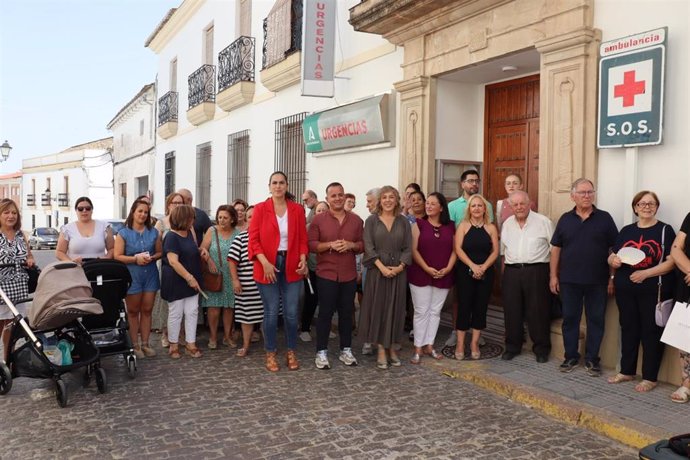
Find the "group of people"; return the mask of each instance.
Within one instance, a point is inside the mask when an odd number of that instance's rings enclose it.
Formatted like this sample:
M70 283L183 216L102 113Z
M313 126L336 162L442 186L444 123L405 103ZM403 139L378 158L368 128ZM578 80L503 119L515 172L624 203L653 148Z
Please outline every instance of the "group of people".
M603 336L607 297L614 295L620 312L621 344L620 372L608 379L611 385L635 380L639 348L642 344L642 379L634 388L641 393L655 388L664 347L660 340L663 329L655 324L654 309L660 298L687 301L690 296L690 213L678 232L655 217L661 203L654 191L637 192L631 204L638 221L618 230L610 215L594 205L596 192L591 179L576 179L569 194L575 207L561 216L554 227L549 218L537 212L517 173L505 178L506 197L494 208L480 193L480 173L468 169L460 178L461 197L449 203L439 191L425 195L417 184L408 185L402 197L392 185L370 190L365 197L370 215L363 221L353 210L356 200L338 181L327 185L325 202L309 189L301 196L309 215L290 192L287 176L280 171L270 175L268 199L252 207L242 200L217 207L214 225L204 211L192 206L192 194L184 188L166 197L164 217L153 219L150 199L142 195L133 202L123 228L115 237L106 223L92 219L93 205L89 197L78 198L75 204L78 220L62 227L55 256L79 263L87 258L114 258L126 264L133 278L126 299L130 335L138 358L156 355L150 343L153 316L159 324L171 359L181 358L180 345L195 359L203 355L195 343L199 304L207 310L210 333L208 349L218 348L218 329L223 323L223 345L234 347L233 324L240 323L242 341L236 356L246 357L257 325L262 323L266 370L279 371L277 328L282 314L287 346L284 364L292 371L300 367L295 350L298 336L310 341L311 322L318 304L315 367L330 369L328 350L333 314L338 313L339 360L349 367L358 363L351 347L356 295L360 292L360 311L357 328L364 342L363 354L377 350L377 368L402 365L398 350L403 339L408 304L412 306L413 352L409 362L419 364L424 356L443 358L434 348L443 305L454 287L455 360L481 359L481 333L486 327L487 308L495 279L500 277L505 319L505 361L522 353L525 322L537 363L547 363L551 351L550 330L554 297L560 299L565 356L559 370L570 373L581 364L579 341L581 315L586 311L587 333L584 350L584 366L589 376L601 375L599 351ZM10 199L0 201L0 264L35 264L20 224L19 209ZM11 299L26 297L27 273L13 266L0 266L1 286ZM681 351L682 384L670 397L676 402L690 400L690 354ZM645 258L633 266L622 261L617 251L630 246L645 252ZM223 277L220 291L204 291L202 267ZM11 318L4 305L0 311L0 327ZM300 319L300 292L306 291Z

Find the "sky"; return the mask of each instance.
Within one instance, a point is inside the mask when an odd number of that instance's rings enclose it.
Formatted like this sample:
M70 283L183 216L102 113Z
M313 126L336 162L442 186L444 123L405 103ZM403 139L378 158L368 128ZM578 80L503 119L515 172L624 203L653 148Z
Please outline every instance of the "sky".
M117 113L144 85L156 81L157 57L154 52L144 46L144 42L170 8L179 6L182 0L0 0L0 120L0 144L6 139L13 148L7 162L0 163L0 175L20 170L22 159L56 153L71 146L111 136L106 126Z

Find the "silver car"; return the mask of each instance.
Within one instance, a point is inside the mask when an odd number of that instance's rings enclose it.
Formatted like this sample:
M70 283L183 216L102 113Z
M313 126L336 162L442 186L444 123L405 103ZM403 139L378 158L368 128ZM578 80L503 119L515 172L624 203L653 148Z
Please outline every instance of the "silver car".
M56 229L49 227L37 227L30 232L29 243L31 249L55 249L58 241L59 233Z

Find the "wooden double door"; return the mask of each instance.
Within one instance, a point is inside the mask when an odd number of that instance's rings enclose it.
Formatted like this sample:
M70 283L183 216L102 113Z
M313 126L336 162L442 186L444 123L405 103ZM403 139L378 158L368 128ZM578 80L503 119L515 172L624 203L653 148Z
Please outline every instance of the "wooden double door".
M485 86L485 106L484 179L485 183L483 189L487 199L495 206L497 201L506 197L504 183L506 177L512 174L518 174L523 178L524 190L528 192L533 202L537 203L539 187L538 175L539 155L539 74L518 79Z

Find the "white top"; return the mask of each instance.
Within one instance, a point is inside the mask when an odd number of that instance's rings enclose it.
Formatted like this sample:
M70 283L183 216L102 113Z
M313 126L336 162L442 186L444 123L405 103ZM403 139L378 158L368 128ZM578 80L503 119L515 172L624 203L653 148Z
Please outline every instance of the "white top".
M104 257L106 253L106 245L105 240L109 224L106 222L94 219L95 225L93 236L85 237L79 233L76 222L72 222L65 225L61 228L62 235L68 243L67 255L70 259L74 259L78 257L85 258L95 258Z
M287 251L288 247L288 213L286 209L285 214L281 217L276 214L277 221L279 229L280 236L280 240L278 248L279 251Z
M511 216L502 224L501 239L501 252L505 258L505 264L532 263L548 263L550 260L550 242L553 232L553 224L549 218L534 211L530 211L527 217L525 225L521 228L517 222L515 216Z

